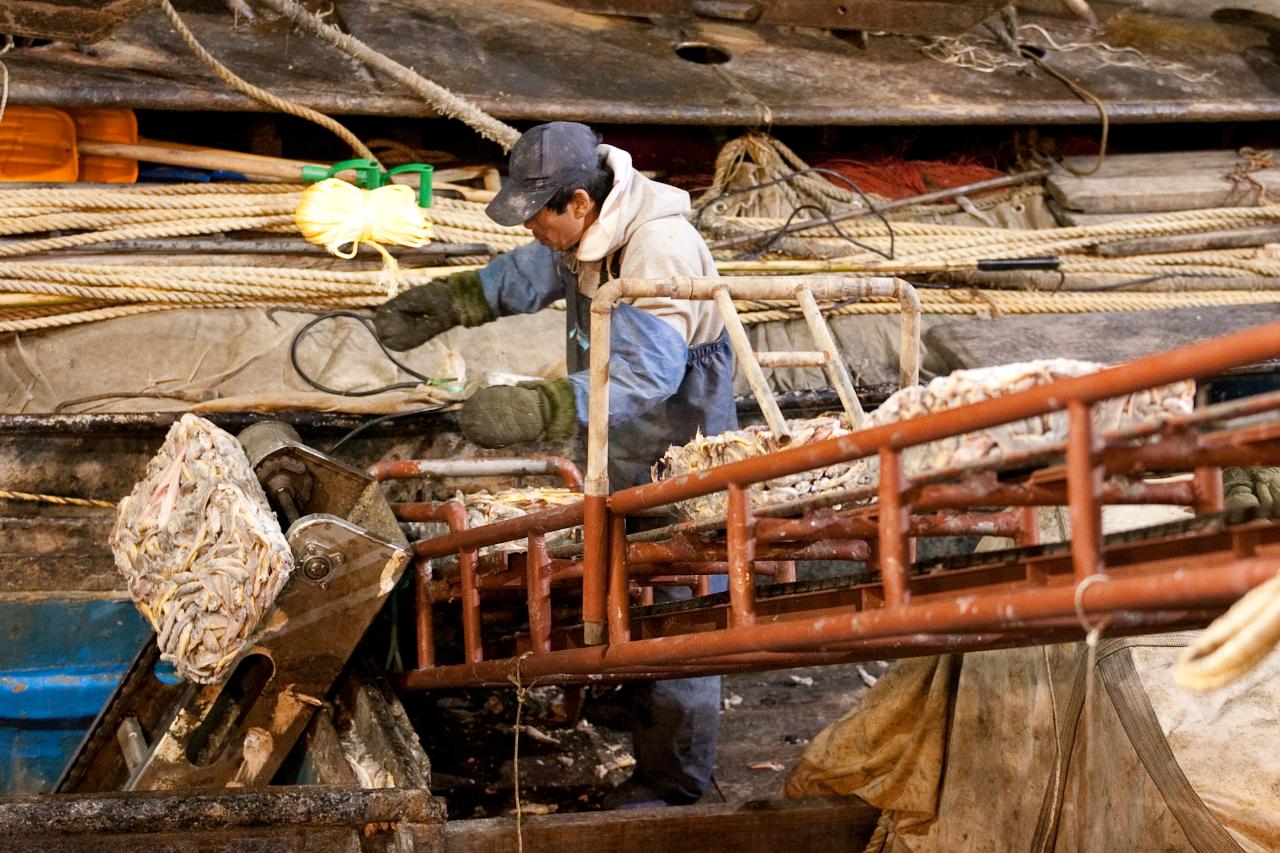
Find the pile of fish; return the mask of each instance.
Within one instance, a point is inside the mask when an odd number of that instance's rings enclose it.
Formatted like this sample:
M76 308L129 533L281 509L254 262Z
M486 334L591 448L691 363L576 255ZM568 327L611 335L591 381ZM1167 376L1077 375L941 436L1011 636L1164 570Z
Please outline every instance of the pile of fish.
M208 421L188 413L172 426L158 454L149 463L143 478L120 504L110 541L117 569L124 576L137 607L156 632L162 659L174 664L181 678L205 685L223 680L242 651L246 649L292 571L293 556L240 442Z
M1104 364L1055 358L994 367L960 370L921 385L900 389L867 417L864 428L876 427L1015 393L1064 378L1083 375L1104 368ZM1066 440L1067 413L1058 412L943 439L903 451L903 470L908 477L982 461L998 460L1012 453L1046 449ZM755 425L715 436L699 436L683 446L672 446L654 468L654 479L677 477L781 449L766 425ZM817 494L877 485L879 461L873 456L756 484L751 490L752 507L770 506ZM1104 401L1093 407L1094 427L1103 432L1191 412L1195 383L1185 381ZM852 433L852 428L843 417L825 416L788 422L794 447ZM680 510L691 520L709 520L725 516L727 500L725 493L719 492L680 502Z
M571 504L581 500L583 494L574 490L563 488L551 488L530 487L509 489L492 493L482 492L458 496L466 508L469 528L473 528ZM557 531L547 534L546 543L550 546L582 541L581 526L567 530ZM521 540L516 542L504 543L480 549L481 554L508 551L524 551L527 543Z

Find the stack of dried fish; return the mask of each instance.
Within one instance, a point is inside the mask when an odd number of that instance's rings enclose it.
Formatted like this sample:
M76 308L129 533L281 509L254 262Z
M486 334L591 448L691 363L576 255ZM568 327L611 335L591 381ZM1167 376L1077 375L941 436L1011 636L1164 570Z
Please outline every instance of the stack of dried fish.
M1022 391L1063 378L1082 375L1100 369L1104 365L1064 359L1052 359L960 371L896 392L867 417L866 428L897 422ZM1067 414L1060 412L959 435L905 450L902 464L908 477L1001 457L1013 452L1031 451L1063 442L1067 431ZM712 437L698 437L684 446L670 448L655 468L655 477L675 477L779 449L766 426L754 426ZM810 494L875 485L878 481L878 458L870 457L755 485L750 492L753 507L785 502ZM1094 426L1101 432L1190 412L1194 394L1194 383L1187 381L1108 400L1093 407ZM829 416L789 423L795 446L850 433L847 421ZM683 502L680 509L690 518L702 520L723 516L727 497L721 492Z
M205 420L189 413L172 426L158 454L149 463L143 478L120 504L111 542L116 565L141 613L157 632L162 659L172 662L183 679L204 684L220 681L246 647L292 571L291 551L241 445L234 437Z
M509 489L493 493L482 492L458 496L467 510L468 526L473 528L568 505L581 500L581 493L570 489L530 487ZM582 541L582 531L579 526L568 530L557 531L547 535L546 541L549 546ZM481 548L480 553L494 553L506 551L523 551L527 544L522 540Z
M698 435L684 446L672 446L653 468L653 480L676 477L776 451L779 445L767 425L758 424L712 436ZM773 480L752 486L751 492L752 506L760 506L783 502L811 494L849 487L856 472L853 464L842 464ZM848 434L852 431L844 416L825 415L814 418L786 421L792 438L789 446L794 447ZM725 514L727 497L721 491L693 498L679 504L681 511L691 519L709 519Z

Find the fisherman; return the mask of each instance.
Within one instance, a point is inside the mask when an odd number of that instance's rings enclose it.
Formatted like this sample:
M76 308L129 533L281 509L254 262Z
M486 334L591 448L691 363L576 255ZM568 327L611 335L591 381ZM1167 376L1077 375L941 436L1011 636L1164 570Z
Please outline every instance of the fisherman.
M583 123L553 122L527 130L510 151L508 179L485 211L499 225L525 225L537 240L495 259L480 271L456 273L401 294L376 309L375 322L379 337L391 349L405 351L454 326L477 326L503 315L535 312L562 298L567 301L567 377L479 389L463 406L459 418L465 436L483 447L495 448L523 442L570 438L587 425L589 302L598 287L615 278L669 279L674 276L715 277L716 267L705 243L686 217L691 207L687 192L649 179L634 169L629 153L604 143ZM614 309L610 344L609 477L613 489L649 482L651 465L671 446L738 427L732 391L733 357L721 319L710 302L654 298L626 299ZM633 777L605 800L606 807L629 807L696 802L710 783L714 763L720 700L719 677L702 677L641 684L634 690L631 720L636 766ZM655 589L656 601L689 597L687 587Z

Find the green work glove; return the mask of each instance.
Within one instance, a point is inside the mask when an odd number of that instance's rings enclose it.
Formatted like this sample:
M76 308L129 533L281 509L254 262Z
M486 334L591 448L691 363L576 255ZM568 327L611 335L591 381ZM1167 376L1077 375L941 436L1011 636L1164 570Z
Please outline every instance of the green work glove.
M1280 512L1280 467L1256 467L1254 468L1227 468L1223 470L1225 509L1229 512L1240 513L1248 511L1256 511L1261 517L1273 517Z
M1274 467L1257 467L1248 469L1253 485L1253 492L1259 502L1261 515L1269 518L1274 517L1280 512L1280 468Z
M472 442L486 448L498 448L522 442L570 438L578 431L573 387L567 378L523 383L515 386L491 386L477 390L464 404L459 414L459 419L464 435Z
M410 349L457 325L469 327L492 321L494 316L485 298L480 277L477 271L463 271L410 289L379 306L375 311L374 322L378 337L388 349L401 351Z
M1241 514L1258 510L1260 503L1253 491L1253 484L1248 469L1234 467L1223 469L1224 501L1224 510L1229 513Z

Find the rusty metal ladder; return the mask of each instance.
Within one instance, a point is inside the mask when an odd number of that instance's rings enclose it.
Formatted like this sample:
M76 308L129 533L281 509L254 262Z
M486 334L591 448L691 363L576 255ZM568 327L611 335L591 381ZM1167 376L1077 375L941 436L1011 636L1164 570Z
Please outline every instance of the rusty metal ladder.
M840 353L830 328L809 285L802 281L795 285L792 294L802 310L803 316L817 349L812 351L755 351L735 306L732 285L728 283L714 290L714 301L724 322L737 359L770 429L780 444L787 444L792 437L764 373L764 368L797 367L819 367L823 369L836 392L848 417L855 428L862 426L866 416L857 395L848 369ZM915 384L919 381L919 327L913 341L907 333L903 336L899 380L902 387Z

